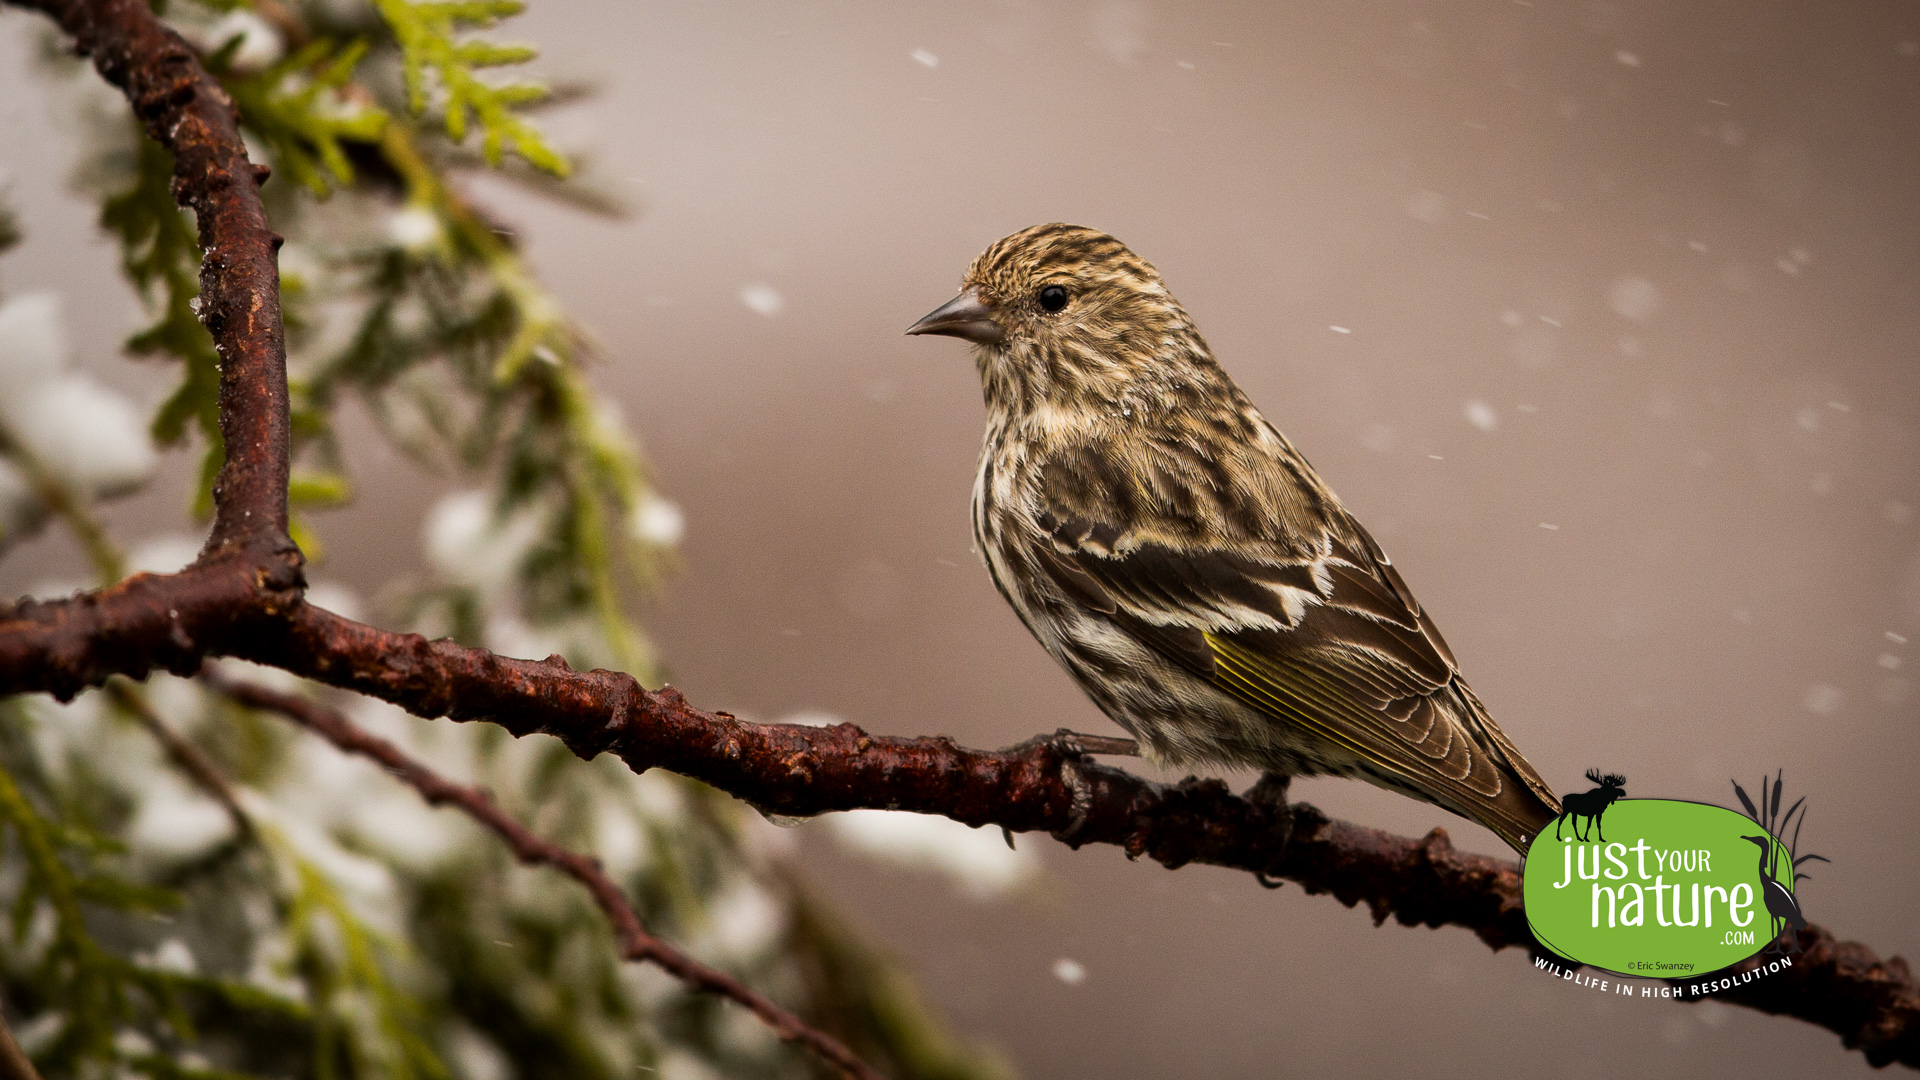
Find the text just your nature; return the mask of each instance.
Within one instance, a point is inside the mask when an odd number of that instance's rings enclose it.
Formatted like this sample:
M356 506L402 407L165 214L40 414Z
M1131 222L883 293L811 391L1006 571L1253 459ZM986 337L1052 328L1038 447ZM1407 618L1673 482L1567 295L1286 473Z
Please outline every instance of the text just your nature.
M1711 873L1711 852L1704 849L1652 849L1642 837L1631 847L1617 841L1598 846L1568 842L1563 848L1563 874L1554 889L1577 888L1576 880L1591 881L1591 928L1601 928L1604 909L1605 926L1641 926L1647 917L1650 893L1652 916L1659 926L1713 927L1716 905L1724 910L1724 924L1745 929L1755 920L1753 888L1745 882L1727 888L1687 878Z

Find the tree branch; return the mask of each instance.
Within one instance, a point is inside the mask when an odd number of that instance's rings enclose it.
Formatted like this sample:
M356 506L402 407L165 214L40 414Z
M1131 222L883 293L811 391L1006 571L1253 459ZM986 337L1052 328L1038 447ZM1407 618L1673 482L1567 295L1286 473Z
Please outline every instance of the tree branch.
M1071 845L1109 842L1172 867L1198 861L1287 878L1409 925L1463 925L1494 948L1530 944L1516 866L1455 851L1441 829L1418 841L1328 819L1315 809L1270 797L1236 797L1219 780L1160 785L1089 762L1070 739L1041 740L1003 751L966 750L943 738L885 739L845 724L827 729L755 724L693 708L676 690L647 691L625 673L571 671L563 661L530 662L358 624L305 604L301 556L286 536L287 394L274 247L254 184L266 174L247 163L229 101L178 36L162 27L142 0L12 0L53 14L108 80L124 90L151 134L176 154L176 195L199 215L204 261L201 313L222 355L221 418L229 455L219 481L217 523L199 561L176 576L138 575L113 587L59 601L0 605L0 693L46 691L64 699L117 673L141 678L157 667L189 675L211 654L250 658L393 702L421 716L493 720L517 734L553 733L583 758L611 750L637 771L659 766L696 777L770 811L797 816L866 806L936 813L971 824L1050 833ZM1811 927L1799 935L1806 953L1793 967L1715 997L1820 1024L1876 1064L1920 1065L1920 989L1905 965Z
M28 599L12 604L0 603L0 693L43 691L65 700L117 673L143 680L156 667L185 677L195 673L204 657L231 651L264 625L284 619L299 603L305 585L297 550L259 558L254 548L233 552L207 553L188 568L174 575L136 574L115 585L52 602Z
M580 757L613 751L638 772L656 766L695 777L768 811L797 817L862 807L934 813L972 825L1047 832L1071 846L1106 842L1174 869L1194 861L1295 881L1311 894L1332 894L1350 907L1365 902L1378 925L1391 916L1404 925L1463 926L1494 949L1535 944L1522 907L1520 868L1508 861L1456 851L1442 828L1418 840L1331 819L1307 804L1286 805L1259 788L1236 797L1222 781L1190 778L1170 787L1091 762L1070 737L1039 739L998 752L966 749L943 737L898 738L872 735L849 723L828 727L756 724L695 708L673 687L650 692L622 672L571 670L559 656L536 662L373 628L304 604L293 613L282 640L254 639L245 656L392 702L418 715L492 721L519 735L542 733L560 738ZM1789 968L1712 997L1814 1023L1835 1032L1877 1067L1896 1062L1920 1069L1920 988L1902 958L1880 961L1870 949L1814 925L1798 933L1803 955ZM1756 958L1729 970L1734 976L1761 966Z
M197 563L176 575L138 575L116 586L64 600L0 606L0 687L31 686L66 698L116 672L142 678L156 665L185 675L229 634L244 633L250 622L283 614L304 590L302 556L287 534L290 420L277 260L281 238L270 229L257 189L269 173L248 161L233 102L201 65L190 45L156 18L146 0L10 0L53 16L106 80L124 93L150 136L173 153L175 199L196 214L202 260L198 311L220 356L219 413L226 457L214 489L217 516Z
M220 415L227 456L214 490L217 512L206 555L258 544L285 544L287 516L289 406L276 253L282 239L270 229L257 189L268 172L248 161L232 100L202 67L189 43L157 20L145 0L13 0L53 16L108 82L122 90L150 135L173 154L175 199L195 213L203 252L199 312L221 356Z
M851 1080L883 1080L840 1041L814 1027L725 972L702 963L647 931L623 892L603 871L598 860L545 840L506 814L483 788L455 784L388 741L361 729L344 715L302 697L207 672L201 679L217 691L248 707L273 712L327 739L342 751L369 758L412 787L432 806L452 805L502 838L522 864L549 866L575 879L586 888L615 930L623 956L628 960L655 964L688 986L725 997L748 1009L787 1042L809 1049Z

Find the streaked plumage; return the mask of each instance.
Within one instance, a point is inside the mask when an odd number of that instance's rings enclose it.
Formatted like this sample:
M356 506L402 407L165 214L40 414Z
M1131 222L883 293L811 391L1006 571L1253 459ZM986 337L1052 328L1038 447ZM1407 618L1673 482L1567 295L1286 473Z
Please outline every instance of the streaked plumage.
M1230 380L1154 268L1111 237L1085 228L1052 223L1023 231L992 244L968 269L960 296L909 330L972 339L989 415L973 500L973 533L996 585L1034 635L1106 713L1138 738L1146 755L1174 764L1249 766L1284 775L1333 774L1360 777L1480 821L1518 849L1557 813L1558 802L1460 678L1452 653L1383 552L1291 445Z

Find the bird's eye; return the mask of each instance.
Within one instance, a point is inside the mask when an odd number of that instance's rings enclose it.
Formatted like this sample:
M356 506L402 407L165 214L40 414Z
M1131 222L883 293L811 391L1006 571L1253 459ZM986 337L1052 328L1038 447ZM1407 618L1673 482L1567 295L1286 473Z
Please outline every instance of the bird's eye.
M1040 290L1038 294L1038 302L1045 311L1052 313L1061 311L1066 305L1068 301L1068 292L1064 287L1057 285L1050 285Z

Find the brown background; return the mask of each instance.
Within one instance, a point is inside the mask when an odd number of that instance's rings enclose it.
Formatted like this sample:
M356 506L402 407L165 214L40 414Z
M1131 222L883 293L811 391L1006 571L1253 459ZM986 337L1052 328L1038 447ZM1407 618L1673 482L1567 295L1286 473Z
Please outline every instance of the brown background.
M543 45L547 73L598 79L603 95L556 121L642 209L612 225L483 188L528 234L540 271L606 344L599 380L643 434L665 490L687 508L686 572L644 617L693 700L763 718L821 709L881 730L1000 745L1055 726L1110 730L1005 610L968 547L966 504L982 420L975 377L959 343L901 338L991 239L1044 220L1109 229L1158 265L1238 379L1380 537L1443 627L1482 698L1554 785L1572 791L1592 764L1626 773L1632 793L1719 801L1778 765L1813 807L1803 843L1835 859L1802 893L1812 917L1887 954L1916 951L1915 664L1920 662L1920 310L1920 5L1763 3L941 4L686 5L544 0L511 29ZM1129 864L1113 849L1073 853L1042 839L1049 883L1026 899L975 904L936 881L847 858L804 829L817 881L909 959L963 1030L995 1040L1033 1077L1667 1073L1825 1076L1867 1071L1829 1032L1740 1010L1609 999L1549 981L1516 953L1490 954L1465 932L1383 927L1325 897L1262 890L1244 874ZM62 288L89 364L153 399L164 380L112 359L134 315L85 205L63 191L77 143L25 68L35 20L0 17L0 148L30 240L0 266L6 289ZM420 507L437 484L366 449L359 504L321 522L334 556L318 575L371 588L416 557ZM1362 785L1320 780L1295 789L1332 813L1410 833L1444 824L1464 847L1497 848L1486 831ZM75 566L59 543L37 542L0 567L0 591L19 592ZM116 512L133 531L177 528L177 485ZM778 289L786 309L763 318L739 298L755 282ZM1064 986L1048 970L1063 955L1086 965L1087 981ZM1475 399L1498 417L1491 432L1468 422Z

